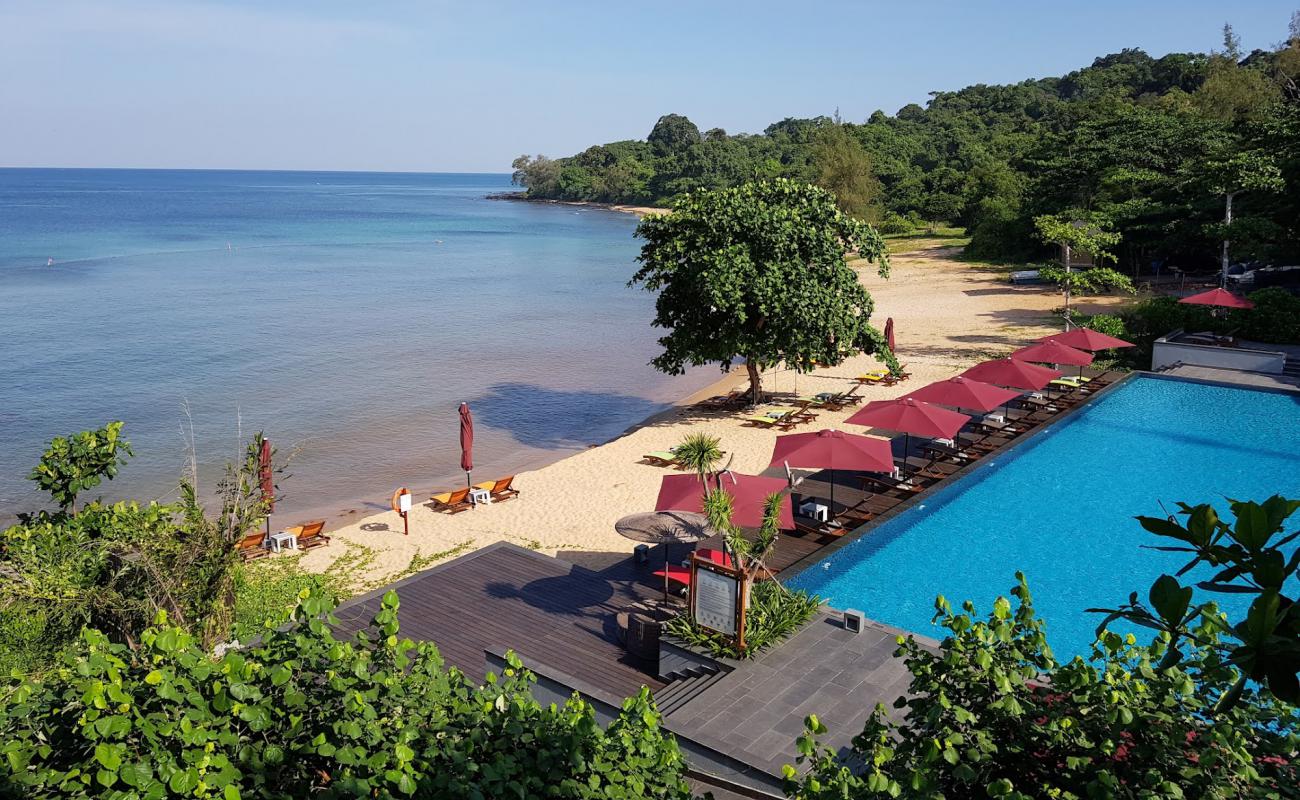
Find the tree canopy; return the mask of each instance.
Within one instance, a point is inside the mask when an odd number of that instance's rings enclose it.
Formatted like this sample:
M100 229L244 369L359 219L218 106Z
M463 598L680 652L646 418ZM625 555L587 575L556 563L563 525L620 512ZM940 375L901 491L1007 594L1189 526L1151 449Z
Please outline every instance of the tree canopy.
M887 276L888 260L882 237L869 226L844 214L827 191L783 178L722 190L693 193L678 200L669 214L646 216L637 228L637 236L645 241L639 259L641 266L630 283L658 293L654 325L669 332L658 340L664 351L651 362L658 370L679 375L687 366L718 362L726 369L736 359L744 362L749 373L752 399L761 398L761 369L783 362L796 370L810 371L816 363L835 364L858 352L879 352L896 367L881 334L869 324L873 301L846 259L852 253L877 265L880 275Z
M828 116L780 120L758 134L730 134L714 128L702 136L694 122L673 113L661 118L646 141L615 142L552 161L541 157L516 161L516 180L535 198L666 204L685 194L779 177L816 184L834 193L843 211L901 233L931 222L945 221L971 229L971 255L1000 260L1035 260L1051 254L1034 234L1034 218L1079 209L1107 216L1122 238L1116 268L1127 273L1158 260L1192 268L1213 268L1224 238L1231 238L1234 257L1295 262L1300 250L1300 24L1294 22L1286 40L1275 49L1245 53L1229 27L1221 49L1210 53L1171 53L1157 58L1135 48L1104 56L1067 75L932 93L926 106L911 104L891 115L877 110L852 123ZM1230 237L1224 230L1220 165L1248 152L1273 162L1267 173L1268 191L1246 191L1239 197Z

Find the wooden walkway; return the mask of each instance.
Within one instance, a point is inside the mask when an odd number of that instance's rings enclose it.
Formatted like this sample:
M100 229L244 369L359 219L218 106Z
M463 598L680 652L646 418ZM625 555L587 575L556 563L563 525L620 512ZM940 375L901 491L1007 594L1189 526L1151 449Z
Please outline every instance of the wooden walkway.
M634 695L643 684L654 690L666 685L655 676L656 664L643 664L630 657L617 639L616 612L658 595L641 573L648 577L651 567L637 568L627 554L601 573L507 543L497 543L343 604L337 611L342 635L368 627L380 605L383 592L396 589L400 599L399 618L402 636L435 643L446 661L477 681L486 673L485 650L512 649L524 657L578 678L619 698Z

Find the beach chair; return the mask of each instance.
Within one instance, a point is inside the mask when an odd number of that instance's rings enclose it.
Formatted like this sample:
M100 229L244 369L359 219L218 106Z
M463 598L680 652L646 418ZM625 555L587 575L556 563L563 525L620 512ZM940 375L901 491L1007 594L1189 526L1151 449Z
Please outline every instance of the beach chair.
M237 551L244 562L267 556L270 552L265 545L266 534L260 529L246 534L236 545Z
M323 534L325 523L324 519L305 523L299 526L300 530L297 534L297 544L299 550L308 550L318 546L328 545L331 538Z
M830 410L839 410L846 407L860 405L864 398L856 393L862 388L862 383L856 383L848 390L834 395L827 401L829 405Z
M899 379L891 374L888 370L875 370L853 378L860 385L876 385L891 386L898 383Z
M519 491L513 488L512 484L514 476L513 475L493 481L488 481L476 484L474 488L489 491L491 502L501 502L515 497L519 495Z
M641 459L642 463L646 463L654 466L669 467L675 467L679 466L676 455L671 451L653 451L643 454Z
M719 395L706 399L694 404L694 407L703 410L725 410L739 405L744 402L746 392L743 390L734 390L725 395Z
M434 511L440 511L453 514L472 509L474 506L469 496L470 488L465 488L431 495L431 506Z
M747 415L742 418L745 424L750 426L767 428L778 427L783 430L789 430L799 423L794 417L799 409L792 407L775 407L759 413Z

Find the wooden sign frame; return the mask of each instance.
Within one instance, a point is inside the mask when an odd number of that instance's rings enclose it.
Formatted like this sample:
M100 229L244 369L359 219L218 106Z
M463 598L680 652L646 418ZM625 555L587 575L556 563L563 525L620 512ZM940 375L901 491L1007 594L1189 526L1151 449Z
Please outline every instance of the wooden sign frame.
M690 564L691 576L688 603L689 612L697 625L720 635L734 638L738 649L744 650L745 621L749 595L749 576L741 569L720 564L710 560L700 558L693 553ZM736 591L734 634L724 631L719 631L700 623L695 613L697 597L697 588L700 584L699 572L712 573L735 581Z

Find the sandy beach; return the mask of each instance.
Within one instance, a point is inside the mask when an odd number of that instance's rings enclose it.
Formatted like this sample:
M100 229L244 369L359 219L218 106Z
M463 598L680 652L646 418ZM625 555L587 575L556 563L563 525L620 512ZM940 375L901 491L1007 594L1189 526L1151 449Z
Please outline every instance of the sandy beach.
M778 431L743 426L737 415L698 412L687 407L694 396L615 440L515 477L519 498L454 515L435 512L419 503L410 514L410 536L403 536L401 517L392 511L361 518L332 532L332 545L302 555L300 565L308 571L325 571L340 557L354 562L347 575L357 589L369 588L467 551L504 539L551 555L562 550L631 553L634 543L614 532L614 522L629 513L653 510L661 478L671 470L640 463L643 453L672 448L688 433L703 432L718 436L735 472L758 473L767 468ZM1000 355L1059 328L1050 311L1061 304L1060 294L1048 286L1011 286L999 268L956 261L957 248L936 248L892 256L892 277L881 280L872 265L862 264L858 273L876 301L873 321L880 326L888 316L895 320L899 359L907 366L912 378L894 387L863 387L866 400L886 399L953 375L982 360ZM806 374L769 370L764 377L766 391L801 395L846 390L855 376L879 366L872 356L858 356L838 366ZM852 411L822 412L807 431L838 426ZM743 370L727 375L702 395L713 394L745 384ZM1098 298L1077 305L1087 314L1121 303L1121 298ZM476 481L499 477L480 468Z

